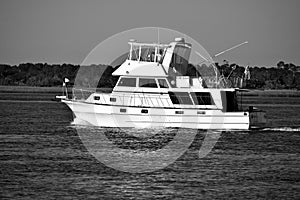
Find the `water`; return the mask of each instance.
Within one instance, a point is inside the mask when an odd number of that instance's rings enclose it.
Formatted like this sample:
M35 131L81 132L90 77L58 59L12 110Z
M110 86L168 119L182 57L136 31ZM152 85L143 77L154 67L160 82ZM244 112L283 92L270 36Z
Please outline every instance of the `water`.
M42 93L44 92L25 93L4 91L0 93L0 135L1 139L0 152L1 157L0 194L0 199L85 199L89 198L102 199L228 199L236 198L241 199L300 199L300 101L295 97L245 97L245 102L258 105L267 112L270 127L261 130L245 131L232 131L222 132L221 136L213 149L205 158L199 159L198 152L204 137L204 132L199 132L188 151L175 162L164 169L149 173L136 174L121 172L107 167L89 154L79 137L75 127L72 123L73 119L71 111L63 104L50 100L57 93L53 92ZM168 142L173 136L169 134L169 139L160 140L161 135L151 137L151 141L140 140L141 147L127 138L125 142L122 134L115 134L114 129L100 129L111 134L119 145L123 145L123 148L154 148L162 142ZM147 133L143 133L148 137Z

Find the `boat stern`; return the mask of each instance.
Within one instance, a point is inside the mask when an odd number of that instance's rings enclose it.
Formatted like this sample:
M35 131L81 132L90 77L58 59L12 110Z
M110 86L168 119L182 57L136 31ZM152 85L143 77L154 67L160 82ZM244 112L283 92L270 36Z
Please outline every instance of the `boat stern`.
M259 109L252 106L250 106L249 109L250 125L250 129L261 128L265 127L267 123L267 120L265 114L267 113L264 111Z

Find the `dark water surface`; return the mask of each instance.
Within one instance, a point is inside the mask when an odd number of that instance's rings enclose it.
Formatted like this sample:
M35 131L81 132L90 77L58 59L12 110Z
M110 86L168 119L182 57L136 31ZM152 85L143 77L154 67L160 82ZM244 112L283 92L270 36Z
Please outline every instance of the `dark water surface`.
M56 92L40 93L1 92L0 97L0 135L1 139L0 152L1 159L0 192L0 199L134 199L267 199L300 199L300 102L299 97L266 97L258 96L244 97L245 103L254 104L267 111L270 127L261 130L226 132L222 132L221 136L213 149L205 158L199 159L198 152L205 134L199 132L188 151L175 162L164 169L150 173L137 174L121 172L107 167L89 154L77 133L75 126L71 124L73 117L71 111L62 103L51 101ZM124 141L123 137L118 141ZM128 145L132 145L129 141Z

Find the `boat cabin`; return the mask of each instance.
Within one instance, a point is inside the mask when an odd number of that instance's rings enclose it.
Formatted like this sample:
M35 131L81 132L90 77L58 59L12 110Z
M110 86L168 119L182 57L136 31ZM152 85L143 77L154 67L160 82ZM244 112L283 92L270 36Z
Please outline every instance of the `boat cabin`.
M190 108L199 108L214 109L219 108L226 112L238 111L236 93L234 89L229 89L221 90L214 88L206 88L202 82L201 77L191 77L186 74L187 68L189 64L189 59L191 51L191 44L187 43L182 38L178 38L168 45L162 44L139 43L131 40L129 43L130 49L127 59L120 67L113 72L113 76L120 76L112 92L111 96L103 97L93 100L101 103L110 102L114 104L123 105L127 104L131 106L167 107Z
M167 78L167 86L175 88L188 88L192 87L203 88L204 86L201 76L195 77L190 77L187 73L189 65L189 59L191 51L191 44L185 42L184 38L176 38L174 42L172 42L168 45L164 44L144 43L139 43L133 40L129 41L130 49L127 60L116 70L114 71L112 75L121 77L117 85L124 82L120 80L125 80L126 76L130 81L130 77L150 77L153 79L154 77Z

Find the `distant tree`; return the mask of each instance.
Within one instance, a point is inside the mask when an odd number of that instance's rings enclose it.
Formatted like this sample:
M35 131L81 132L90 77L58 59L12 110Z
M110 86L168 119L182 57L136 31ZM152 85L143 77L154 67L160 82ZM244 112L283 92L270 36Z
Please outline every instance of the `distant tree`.
M16 85L39 86L60 86L64 78L67 77L70 81L68 85L73 86L76 78L76 86L110 88L114 86L118 79L110 74L117 68L104 65L97 65L83 66L68 64L52 64L52 65L45 63L24 63L17 66L13 66L2 64L0 64L0 85ZM276 67L269 68L263 67L250 67L251 78L244 84L245 88L278 89L286 88L287 89L300 89L300 67L292 63L286 63L283 61L279 61ZM213 82L215 78L215 66L218 70L218 75L223 74L226 78L234 67L235 68L230 77L230 80L234 83L238 83L239 79L243 79L245 68L234 63L230 63L225 59L222 65L216 62L214 66L205 64L194 66L190 64L187 71L193 76L202 76L205 78L211 78Z
M298 71L297 70L297 66L292 63L289 63L289 68L288 69L294 72Z
M289 64L286 63L286 65L285 63L283 67L285 70L289 70Z
M277 64L278 69L279 68L283 68L285 64L283 61L279 61Z

